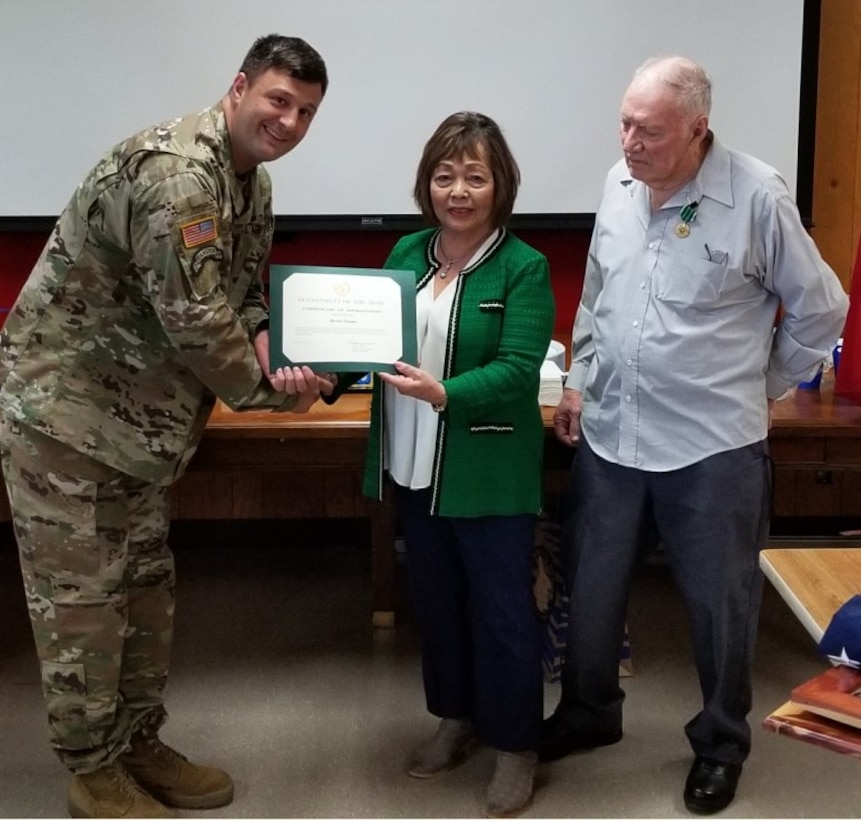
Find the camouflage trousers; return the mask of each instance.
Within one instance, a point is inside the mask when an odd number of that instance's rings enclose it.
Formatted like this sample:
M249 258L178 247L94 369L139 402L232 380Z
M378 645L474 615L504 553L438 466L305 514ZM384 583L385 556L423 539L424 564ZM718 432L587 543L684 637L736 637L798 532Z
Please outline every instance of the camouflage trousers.
M150 484L117 471L23 425L5 419L0 426L0 458L10 502L32 628L39 657L52 746L64 764L75 774L91 771L110 761L125 750L131 733L139 728L158 729L167 717L163 704L171 647L175 594L174 562L166 540L169 523L168 488Z

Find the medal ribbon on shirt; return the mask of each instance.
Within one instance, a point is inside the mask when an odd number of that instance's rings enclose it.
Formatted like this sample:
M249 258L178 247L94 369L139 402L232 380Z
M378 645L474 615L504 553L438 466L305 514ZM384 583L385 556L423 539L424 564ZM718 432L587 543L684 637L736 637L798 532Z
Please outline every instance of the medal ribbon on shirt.
M690 225L696 218L699 201L687 202L680 210L680 216L681 222L675 227L674 232L677 237L683 239L688 237L692 231Z

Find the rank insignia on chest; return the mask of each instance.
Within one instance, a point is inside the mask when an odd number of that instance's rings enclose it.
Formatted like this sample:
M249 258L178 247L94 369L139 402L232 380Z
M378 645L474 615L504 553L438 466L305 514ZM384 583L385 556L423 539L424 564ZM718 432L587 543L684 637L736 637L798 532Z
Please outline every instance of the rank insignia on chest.
M180 226L183 245L186 248L192 248L213 240L217 237L216 219L214 215L196 219Z

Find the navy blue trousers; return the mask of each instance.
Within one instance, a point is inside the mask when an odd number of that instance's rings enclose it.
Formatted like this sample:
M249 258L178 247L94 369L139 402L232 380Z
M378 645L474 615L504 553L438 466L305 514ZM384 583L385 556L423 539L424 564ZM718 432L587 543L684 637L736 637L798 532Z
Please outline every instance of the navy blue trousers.
M693 753L728 763L742 763L750 753L751 731L746 719L752 703L751 669L763 583L757 555L768 539L771 472L766 441L715 455L680 470L658 473L623 467L602 460L581 440L572 466L563 551L570 599L568 643L562 677L562 695L556 714L574 729L595 733L621 729L624 693L618 681L618 661L625 625L628 590L636 567L651 549L661 542L674 579L687 608L695 662L702 695L702 709L684 727Z
M523 751L537 748L543 711L542 633L532 591L534 542L536 515L524 515L469 518L430 516L430 490L410 490L394 484L399 518L406 545L407 567L413 607L421 637L423 676L428 711L437 716L473 720L477 737L492 748L508 751Z

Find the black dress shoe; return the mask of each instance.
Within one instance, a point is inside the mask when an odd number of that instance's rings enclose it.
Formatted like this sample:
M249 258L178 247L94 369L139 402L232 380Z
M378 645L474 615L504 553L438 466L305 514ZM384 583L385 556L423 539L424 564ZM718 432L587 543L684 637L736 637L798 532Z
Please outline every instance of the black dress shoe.
M538 752L540 762L547 762L557 760L575 751L589 749L614 744L622 739L622 729L601 733L586 733L573 729L562 721L555 713L543 721Z
M742 764L725 763L697 756L687 777L684 793L685 806L689 811L700 814L711 814L726 808L733 800L742 770Z

